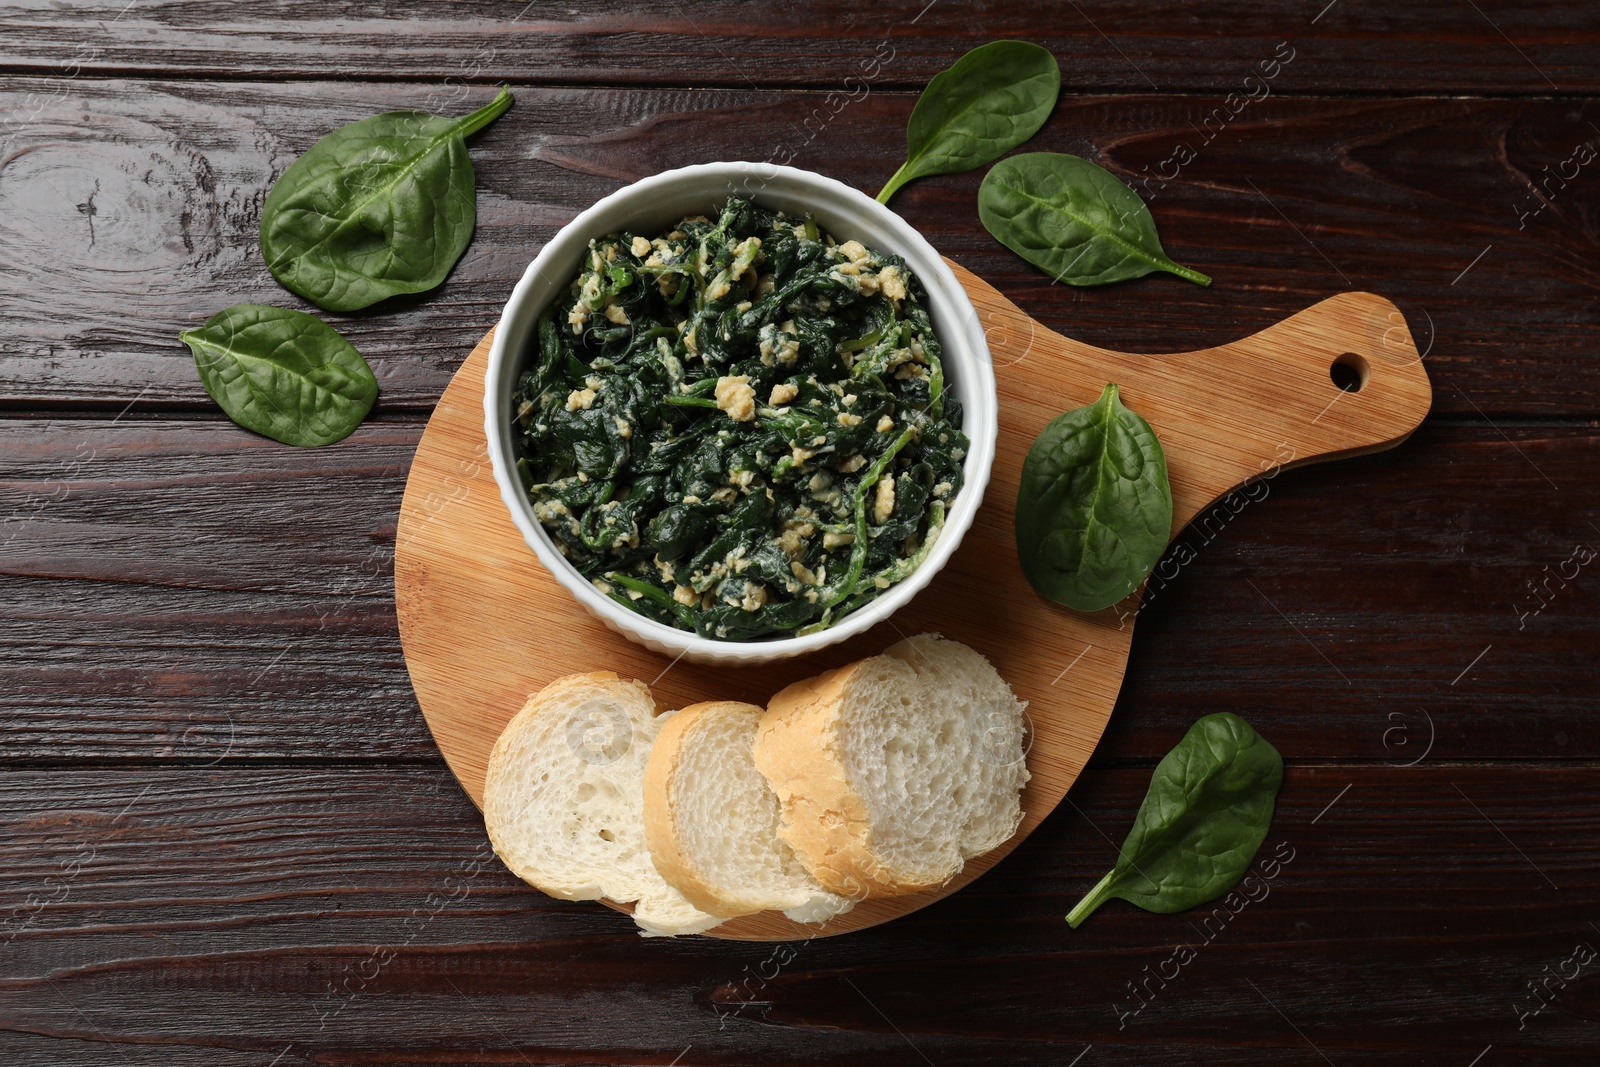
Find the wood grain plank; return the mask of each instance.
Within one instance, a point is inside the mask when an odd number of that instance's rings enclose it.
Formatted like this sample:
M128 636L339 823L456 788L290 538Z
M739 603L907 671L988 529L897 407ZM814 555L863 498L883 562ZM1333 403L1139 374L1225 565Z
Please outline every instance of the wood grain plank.
M968 48L1008 35L1034 40L1057 53L1072 89L1099 91L1243 90L1243 80L1285 40L1304 51L1280 88L1300 92L1368 92L1376 85L1400 92L1536 94L1591 91L1600 86L1595 25L1574 20L1571 7L1549 2L1485 7L1431 0L1408 5L1312 4L1290 8L1264 0L1240 0L1199 9L1169 0L1154 5L1118 0L1077 8L1033 0L1003 5L939 0L900 7L864 6L833 0L796 5L648 0L522 5L471 0L442 7L416 1L343 4L337 11L311 4L186 3L181 0L144 0L130 9L117 0L63 6L32 0L10 6L4 66L14 71L161 71L213 77L324 77L413 78L420 69L444 78L618 84L831 87L863 74L863 61L881 56L883 83L919 87Z
M388 593L396 514L420 429L416 423L369 422L344 442L321 448L292 448L220 420L137 419L0 420L4 454L0 461L0 542L4 543L7 574L259 593L279 592L338 600Z
M0 421L0 703L7 720L0 760L169 757L203 763L228 757L430 758L435 753L411 693L395 626L392 573L394 526L407 465L422 426L374 423L327 450L290 450L219 421L128 418ZM1438 758L1597 758L1600 748L1592 723L1600 602L1595 566L1564 565L1579 543L1600 551L1594 515L1600 436L1590 427L1426 425L1394 453L1283 473L1192 524L1154 575L1122 694L1099 753L1116 758L1158 757L1196 716L1226 709L1257 719L1275 742L1298 755L1408 762L1433 738ZM740 691L723 696L764 701L771 693Z
M371 422L342 443L322 449L291 449L222 421L120 420L0 421L0 541L6 605L0 616L8 704L18 728L0 745L11 755L140 755L209 762L256 753L287 755L423 754L429 747L414 706L395 631L392 573L395 515L420 426Z
M1365 288L1397 301L1428 358L1439 413L1471 417L1600 416L1600 380L1591 355L1600 320L1596 311L1600 178L1571 162L1577 146L1596 139L1583 100L1334 100L1272 96L1231 116L1221 97L1069 97L1031 147L1080 153L1110 166L1149 197L1169 252L1216 277L1208 290L1165 276L1097 291L1060 288L987 237L973 207L980 173L927 180L902 191L894 205L940 249L991 282L1050 328L1108 350L1157 352L1195 350L1239 339L1337 292ZM231 303L250 301L307 307L271 282L255 244L265 189L296 155L338 124L391 107L463 110L488 91L414 84L208 84L113 80L9 79L0 84L0 113L16 120L0 132L0 233L10 264L0 277L1 406L94 406L106 411L210 407L177 334ZM725 157L782 158L871 190L895 169L912 95L878 92L844 103L813 93L685 90L519 89L519 105L473 142L480 191L477 239L441 290L352 316L328 316L372 361L381 381L380 412L426 411L498 312L512 285L544 240L585 206L629 180L671 167Z
M6 603L0 614L0 681L6 725L0 760L167 759L204 766L257 757L320 759L429 758L434 751L404 668L391 595L314 596L303 594L230 592L152 584L7 577L0 581Z
M1156 917L1114 901L1074 932L1060 918L1109 863L1114 849L1143 793L1149 768L1090 768L1065 807L988 877L937 905L883 928L788 948L693 939L641 942L627 919L593 904L553 901L518 883L485 851L481 823L443 768L311 770L140 769L0 772L0 888L8 950L0 959L0 1052L49 1050L51 1063L157 1062L151 1050L211 1049L231 1064L285 1051L283 1063L666 1063L692 1046L682 1063L1063 1063L1092 1043L1098 1063L1133 1064L1313 1062L1312 1042L1335 1062L1467 1062L1491 1042L1534 1064L1588 1063L1596 1001L1592 975L1551 990L1551 1004L1518 1031L1517 1009L1532 1002L1526 984L1599 935L1589 927L1600 822L1587 799L1595 768L1424 764L1408 769L1291 764L1250 899L1215 912ZM1170 979L1135 1016L1128 987L1161 970ZM1169 960L1180 943L1194 952L1175 977Z

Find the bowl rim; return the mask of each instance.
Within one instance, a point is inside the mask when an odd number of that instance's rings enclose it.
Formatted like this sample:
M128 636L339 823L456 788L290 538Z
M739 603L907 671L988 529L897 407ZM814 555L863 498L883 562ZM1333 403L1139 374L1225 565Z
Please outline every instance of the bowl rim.
M767 662L800 655L844 641L886 620L923 590L948 561L977 517L989 481L998 435L998 401L992 359L976 309L954 272L928 240L900 216L862 192L817 172L775 164L730 161L697 164L663 171L621 187L589 206L553 234L526 268L503 309L489 353L484 392L485 434L492 471L512 521L546 570L584 608L613 629L655 651L706 662ZM777 181L841 202L895 236L894 253L926 261L911 269L922 281L947 363L957 368L955 383L963 408L963 432L970 442L963 463L964 482L931 551L916 570L872 602L817 633L728 642L669 626L627 609L599 591L564 558L534 516L532 504L515 469L509 421L501 419L523 352L512 350L512 337L524 338L527 326L567 287L547 271L576 244L582 250L590 240L618 229L609 219L666 189L702 183L712 198L739 195L760 202L761 188L751 189L752 178L763 187Z

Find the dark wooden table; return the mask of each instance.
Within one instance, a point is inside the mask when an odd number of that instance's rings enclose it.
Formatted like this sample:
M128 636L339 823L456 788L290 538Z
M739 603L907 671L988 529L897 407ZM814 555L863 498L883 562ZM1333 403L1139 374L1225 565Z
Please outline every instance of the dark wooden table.
M300 4L26 0L0 12L0 703L0 1063L36 1065L547 1064L1357 1064L1447 1067L1595 1063L1600 1045L1599 563L1579 563L1600 547L1600 164L1578 162L1600 145L1600 22L1592 5L1467 0L1168 3L692 4L686 0ZM1120 704L1095 758L1061 810L996 870L942 904L870 932L781 949L700 939L641 941L623 916L528 891L488 854L481 821L437 755L411 693L396 632L391 566L397 509L411 454L434 402L543 240L594 199L640 176L695 161L780 157L872 191L896 168L916 90L967 48L1002 35L1036 39L1062 60L1064 98L1032 148L1078 152L1139 184L1174 257L1215 276L1208 290L1166 276L1094 292L1055 287L986 236L975 215L978 172L908 186L894 206L934 242L1056 329L1109 348L1171 352L1225 342L1348 288L1387 294L1405 310L1435 384L1434 415L1396 452L1286 474L1229 523L1183 534L1195 557L1144 610ZM265 190L296 155L338 124L396 106L464 113L504 81L516 107L473 143L480 217L474 245L439 291L332 321L370 358L383 390L372 420L344 444L290 449L234 427L205 396L177 333L236 301L306 306L271 282L255 245ZM1076 932L1061 917L1111 862L1157 760L1195 718L1220 709L1244 714L1285 754L1288 771L1267 849L1293 858L1227 923L1110 905ZM1280 59L1266 92L1249 76Z

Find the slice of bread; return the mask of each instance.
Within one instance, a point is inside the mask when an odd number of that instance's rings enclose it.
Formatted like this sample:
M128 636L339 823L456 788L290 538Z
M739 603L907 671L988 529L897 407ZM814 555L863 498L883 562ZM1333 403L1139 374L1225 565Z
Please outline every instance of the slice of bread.
M490 755L484 790L484 817L493 849L512 872L549 895L572 900L605 898L620 903L637 902L633 915L645 936L701 932L722 920L694 907L656 871L645 840L642 781L651 746L664 721L647 686L637 681L623 681L610 671L560 677L532 696L502 733Z
M966 859L997 847L1014 833L1022 817L1019 792L1029 777L1025 764L1025 706L983 656L965 645L928 633L898 643L884 653L789 686L773 698L758 730L753 759L780 799L782 835L816 879L834 893L854 898L898 896L943 884L960 872Z
M827 891L812 878L779 833L779 800L753 762L753 746L763 709L751 704L725 701L696 704L675 713L663 726L655 742L644 776L644 827L650 852L660 873L698 909L727 917L777 909L798 922L823 922L851 908L854 901Z

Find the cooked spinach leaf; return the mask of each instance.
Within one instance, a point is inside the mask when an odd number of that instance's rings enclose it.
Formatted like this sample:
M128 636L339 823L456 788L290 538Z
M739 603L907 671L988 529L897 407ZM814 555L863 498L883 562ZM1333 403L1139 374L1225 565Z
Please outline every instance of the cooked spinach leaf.
M183 332L180 337L192 351L203 386L235 423L285 443L300 446L324 446L347 437L362 421L376 400L377 382L364 358L337 332L314 316L288 309L245 304L216 313L202 328Z
M285 287L328 310L350 312L395 295L425 291L439 285L467 247L476 223L474 171L463 139L490 124L512 105L512 95L503 88L494 101L464 118L450 119L414 111L387 112L349 124L321 139L287 169L268 193L260 225L260 245L271 274Z
M914 108L907 130L908 158L876 197L885 204L901 186L915 178L970 170L987 164L1028 140L1045 123L1057 100L1060 84L1060 67L1050 51L1026 41L1000 40L975 48L930 81Z
M1094 286L1137 278L1156 270L1164 270L1201 285L1210 285L1210 277L1172 261L1163 251L1149 209L1133 190L1105 169L1076 156L1054 153L1028 153L1005 159L987 174L979 190L979 217L992 236L1059 281L1076 286Z
M1172 502L1164 451L1147 421L1121 403L1117 386L1109 383L1096 403L1059 415L1036 437L1023 463L1014 525L1021 567L1031 584L1043 596L1078 610L1095 611L1115 604L1135 590L1159 560L1168 543L1172 519Z
M1118 896L1150 912L1167 913L1182 911L1222 896L1243 877L1268 829L1283 776L1280 753L1239 717L1225 712L1202 717L1158 764L1143 802L1114 867L1069 913L1066 921L1075 927L1107 900Z
M870 602L915 571L939 536L950 503L961 489L966 448L959 405L945 390L941 354L921 284L900 257L829 236L809 218L794 218L731 198L716 220L691 216L660 234L615 233L591 242L583 269L539 321L508 416L535 516L570 563L608 597L657 621L718 639L741 640L824 629Z

